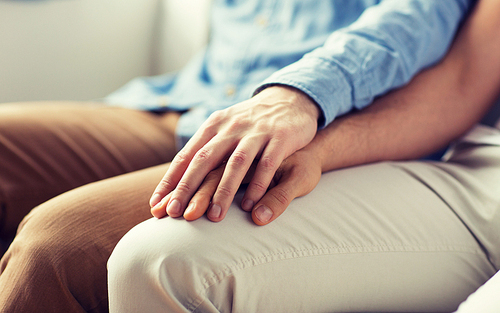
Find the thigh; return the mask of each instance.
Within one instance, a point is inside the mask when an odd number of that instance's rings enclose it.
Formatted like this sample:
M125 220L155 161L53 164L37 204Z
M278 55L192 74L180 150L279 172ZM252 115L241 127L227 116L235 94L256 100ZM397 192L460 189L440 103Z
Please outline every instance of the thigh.
M14 240L2 259L0 265L0 312L107 312L106 262L118 240L132 227L150 217L148 200L157 184L167 169L168 164L154 167L122 175L86 185L62 194L42 204L31 211L22 222Z
M411 174L426 182L430 188L436 191L479 243L491 262L500 271L500 146L496 145L459 142L455 146L448 162L433 163L437 172L441 174L438 180L432 178L434 174L428 171L410 171Z
M173 312L201 311L206 312L348 312L371 311L451 311L494 273L495 269L482 245L450 205L439 194L447 190L452 175L433 163L403 162L367 165L324 174L319 184L309 195L295 200L281 217L265 227L255 226L248 215L233 204L224 221L215 224L205 219L190 222L171 218L147 220L133 229L118 243L109 261L110 309L117 312L130 308L152 312L158 312L169 309ZM422 171L429 173L424 179L413 173ZM441 182L433 188L428 181ZM449 164L459 172L460 165ZM474 195L465 188L470 198Z
M0 214L0 234L5 238L14 233L20 220L35 206L61 193L84 184L170 161L175 151L174 134L165 122L157 115L151 113L103 106L98 104L58 102L60 103L17 103L0 105L0 206L2 210Z

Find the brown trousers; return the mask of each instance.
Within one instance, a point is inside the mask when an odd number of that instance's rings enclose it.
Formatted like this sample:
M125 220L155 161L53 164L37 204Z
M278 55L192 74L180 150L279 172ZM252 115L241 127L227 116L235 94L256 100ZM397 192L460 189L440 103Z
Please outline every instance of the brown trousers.
M26 104L0 104L0 236L5 243L11 240L20 222L18 233L0 262L0 312L104 312L108 311L106 284L106 262L117 242L130 228L150 217L148 202L149 197L164 173L175 152L175 140L174 133L176 118L171 116L81 103L48 103ZM72 239L71 234L80 234Z

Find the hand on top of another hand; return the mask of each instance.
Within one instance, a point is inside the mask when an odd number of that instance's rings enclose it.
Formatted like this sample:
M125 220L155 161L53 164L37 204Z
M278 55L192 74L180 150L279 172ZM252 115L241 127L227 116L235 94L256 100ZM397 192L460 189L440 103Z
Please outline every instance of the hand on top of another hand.
M248 211L252 210L266 192L272 179L283 160L308 144L315 137L320 110L310 98L295 88L283 86L274 86L265 89L252 98L211 115L186 145L175 157L166 173L151 197L150 204L154 212L164 211L173 218L183 216L188 205L202 183L213 170L219 168L220 178L213 193L207 215L210 220L218 222L223 219L242 181L253 162L257 162L256 168L242 201L242 207Z
M318 183L321 176L321 163L317 153L306 150L299 150L283 161L275 173L271 183L271 187L254 207L252 211L252 219L258 225L265 225L274 220L284 212L292 200L297 197L303 196L311 192ZM224 164L210 172L189 202L188 208L184 211L183 216L186 220L195 220L203 216L209 207L211 199L215 192L222 176L224 172ZM151 212L156 218L161 218L167 215L164 208L159 206L152 209ZM255 165L252 168L245 177L244 183L248 182L252 176ZM168 194L166 201L171 197Z

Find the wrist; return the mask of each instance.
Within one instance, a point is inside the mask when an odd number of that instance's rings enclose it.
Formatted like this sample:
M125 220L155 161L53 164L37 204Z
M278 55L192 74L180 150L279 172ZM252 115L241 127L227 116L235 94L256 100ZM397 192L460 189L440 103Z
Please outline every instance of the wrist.
M288 100L291 103L299 108L299 110L303 112L312 118L318 123L323 117L323 113L321 109L317 103L307 94L301 90L295 87L287 85L270 85L258 91L257 95L265 96L269 94L279 95L280 98Z

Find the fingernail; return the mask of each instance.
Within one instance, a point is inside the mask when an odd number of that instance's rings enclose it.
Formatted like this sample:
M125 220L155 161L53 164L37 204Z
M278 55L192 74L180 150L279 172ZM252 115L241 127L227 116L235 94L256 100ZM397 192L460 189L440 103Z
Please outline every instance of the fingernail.
M215 204L213 204L208 213L208 216L212 219L218 219L220 217L221 211L221 207L219 205Z
M150 203L151 207L154 207L158 205L162 199L161 195L156 193L157 194L152 195L151 200L150 198Z
M150 209L154 210L157 210L161 205L161 201L159 202Z
M185 213L189 213L193 210L194 210L195 205L194 202L191 202L188 206L185 211Z
M254 205L254 202L252 200L248 199L247 199L243 202L242 206L243 210L247 211L251 211Z
M155 204L152 208L152 210L155 210L161 207L166 205L167 199L167 197L162 198L157 204Z
M273 215L273 211L267 207L263 205L260 205L256 210L255 214L256 216L261 222L266 223L271 219Z
M170 202L167 208L167 213L170 215L177 215L179 214L181 210L181 206L180 202L176 199L175 199L171 201Z

